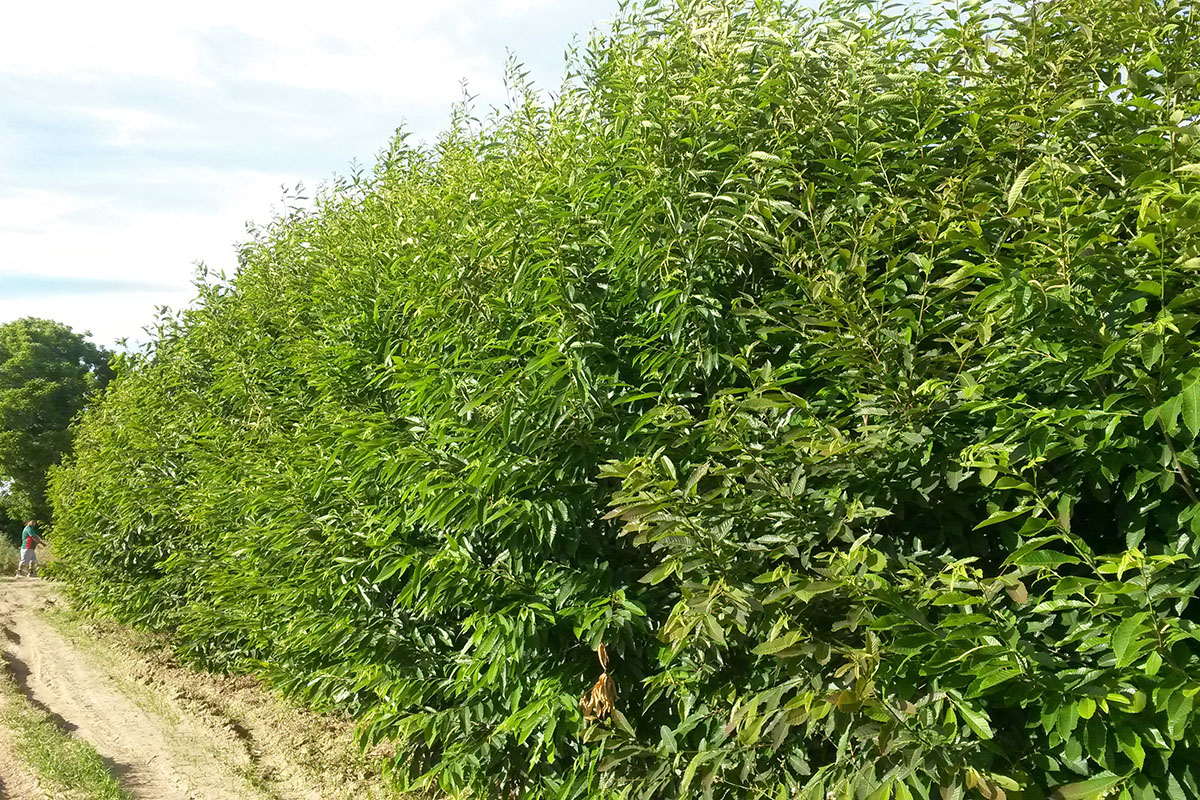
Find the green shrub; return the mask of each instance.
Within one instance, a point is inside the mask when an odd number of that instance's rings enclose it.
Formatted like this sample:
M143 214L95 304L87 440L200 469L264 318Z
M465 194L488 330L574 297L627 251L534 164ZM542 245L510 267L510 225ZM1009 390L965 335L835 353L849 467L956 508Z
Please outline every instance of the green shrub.
M20 559L20 552L18 548L6 540L0 540L0 576L8 577L14 575L17 569Z
M80 425L73 458L54 478L58 552L79 596L124 619L174 634L182 652L208 667L255 671L318 707L345 707L361 720L364 741L396 740L395 778L498 797L1100 797L1198 797L1196 566L1200 528L1200 363L1194 330L1200 287L1200 57L1193 3L1067 0L1018 8L969 4L935 10L844 4L812 12L771 1L648 3L576 57L561 95L547 107L516 78L509 108L478 123L464 107L434 148L411 148L400 135L373 170L328 185L313 210L278 218L243 248L238 276L202 282L199 307L164 323L150 353L124 358L117 382ZM600 643L618 692L613 714L585 718L577 701L601 676Z

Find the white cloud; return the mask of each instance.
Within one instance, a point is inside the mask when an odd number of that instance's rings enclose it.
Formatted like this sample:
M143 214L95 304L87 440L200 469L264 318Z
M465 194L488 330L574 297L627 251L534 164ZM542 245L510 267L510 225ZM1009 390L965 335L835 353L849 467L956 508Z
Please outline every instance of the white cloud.
M506 17L515 16L550 7L554 5L555 0L496 0L496 8L499 14Z
M456 52L450 42L432 37L380 37L366 41L358 41L344 50L331 48L328 40L314 36L293 41L273 41L266 43L257 57L247 60L240 74L247 79L306 89L355 94L400 105L436 103L456 95L461 80L467 79L475 91L493 92L501 85L477 57Z
M225 39L242 45L245 50L237 55L238 79L261 80L293 86L424 102L442 97L448 81L452 88L461 77L485 79L488 65L469 48L456 47L453 36L463 25L461 2L343 0L339 3L219 0L201 5L123 0L106 3L76 0L65 3L20 3L6 9L6 24L0 27L0 73L70 77L94 84L110 76L137 76L211 86L215 79L211 49Z
M0 200L0 219L11 213L25 215L18 222L37 223L18 228L0 228L0 273L71 279L115 279L135 285L132 290L107 292L91 296L57 292L43 297L0 298L0 322L25 316L39 316L65 321L77 330L90 330L96 342L111 347L116 339L145 340L142 328L152 321L159 306L181 309L195 297L191 283L198 261L231 275L236 269L236 244L245 239L245 223L253 218L264 222L280 196L280 185L294 185L298 179L291 175L201 169L168 171L164 181L207 186L225 199L220 206L200 212L184 213L168 209L118 212L114 219L92 223L72 219L82 205L68 197L38 191ZM138 291L135 284L154 286L152 290Z
M0 233L32 235L40 235L45 233L64 217L85 207L86 203L83 199L73 195L40 190L33 190L6 197L0 197ZM0 259L5 255L0 253Z
M144 109L123 107L94 107L81 109L82 113L94 119L102 129L105 143L117 147L129 147L139 145L151 139L178 131L181 126L179 122L161 114Z
M0 72L22 75L52 74L95 77L101 74L134 74L186 80L197 79L198 54L189 36L188 14L191 9L181 4L124 0L110 4L75 1L63 3L7 3L5 9L5 24L0 27Z
M271 204L280 199L280 186L293 186L300 181L295 175L247 171L225 172L208 168L166 170L160 177L164 183L205 188L224 199L219 206L200 211L103 209L108 213L89 222L79 212L90 208L73 197L37 191L24 193L0 200L0 220L12 213L14 223L0 228L0 270L60 277L119 278L124 280L187 285L195 261L205 261L217 268L232 270L235 265L234 245L245 237L245 222L254 219L265 221L270 216Z

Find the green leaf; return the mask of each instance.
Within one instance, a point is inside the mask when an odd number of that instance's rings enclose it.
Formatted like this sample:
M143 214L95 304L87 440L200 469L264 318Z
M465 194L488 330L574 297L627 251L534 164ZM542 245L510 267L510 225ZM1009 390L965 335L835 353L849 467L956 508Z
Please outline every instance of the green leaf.
M617 709L612 709L611 716L617 727L631 737L635 737L634 730L623 713Z
M1012 564L1019 566L1029 566L1043 568L1055 568L1065 564L1073 564L1080 563L1080 559L1074 556L1054 550L1038 549L1027 553L1011 561Z
M1007 194L1007 207L1010 212L1012 211L1021 197L1024 189L1034 173L1038 165L1037 161L1027 166L1018 174Z
M658 394L653 392L644 392L631 395L627 395L611 401L614 406L619 406L647 399L658 397Z
M648 573L640 578L639 582L652 585L656 585L677 572L679 565L677 561L671 559L657 566Z
M939 787L939 793L941 800L962 800L965 796L965 790L962 784L956 782L948 785L943 785Z
M1137 733L1125 726L1117 726L1116 731L1116 736L1119 749L1132 761L1139 771L1143 768L1145 761L1145 750L1140 737Z
M680 793L686 796L686 791L693 781L698 770L701 766L719 756L721 751L717 750L700 750L690 761L683 774L680 786Z
M1136 644L1136 635L1148 615L1143 611L1130 616L1121 622L1114 631L1112 635L1111 645L1115 655L1117 667L1126 667L1135 660L1139 653L1139 649Z
M977 530L1009 520L1019 517L1033 510L1033 506L1020 509L1005 511L997 511L975 526L974 530Z
M1087 780L1059 787L1051 796L1051 800L1097 800L1103 795L1121 784L1126 778L1106 772Z
M1189 695L1182 691L1176 691L1168 698L1167 703L1168 736L1173 740L1177 741L1183 738L1190 720L1195 699L1193 695Z
M1076 705L1079 717L1085 720L1090 720L1093 716L1097 706L1095 700L1089 697L1085 697L1078 701Z
M665 752L672 754L678 751L678 745L672 729L665 724L660 727L660 739L663 745Z
M1178 422L1182 406L1183 398L1179 395L1175 395L1162 403L1157 410L1157 419L1161 421L1168 434L1173 435L1177 433L1178 429Z
M1023 670L1014 666L1001 666L993 668L979 676L971 686L967 696L976 697L993 687L1006 682L1023 674Z
M1148 232L1137 237L1130 242L1131 246L1149 251L1156 256L1161 255L1157 242L1157 238L1154 233Z
M1079 715L1076 706L1070 702L1066 702L1059 709L1056 722L1056 728L1063 739L1069 739L1078 725Z
M889 781L881 784L866 796L865 800L890 800L893 786Z
M1004 566L1008 566L1014 563L1014 559L1018 559L1052 542L1061 541L1061 537L1054 535L1041 537L1025 542L1012 553L1004 562Z
M991 739L994 735L986 714L970 707L966 702L956 701L955 706L959 714L973 732L982 739Z
M1167 778L1166 795L1169 800L1189 800L1189 795L1185 792L1178 779L1174 774L1168 774Z
M790 648L799 642L807 638L806 633L802 630L794 630L785 632L782 636L761 643L752 649L754 653L760 655L774 655Z
M749 158L756 161L762 161L772 163L783 163L783 159L776 155L762 151L752 151L746 155Z
M1181 394L1182 402L1181 410L1183 423L1193 437L1200 435L1200 379L1194 379L1186 385Z
M1143 364L1147 370L1151 369L1162 359L1163 349L1161 337L1155 334L1150 334L1143 337L1141 341L1141 355Z

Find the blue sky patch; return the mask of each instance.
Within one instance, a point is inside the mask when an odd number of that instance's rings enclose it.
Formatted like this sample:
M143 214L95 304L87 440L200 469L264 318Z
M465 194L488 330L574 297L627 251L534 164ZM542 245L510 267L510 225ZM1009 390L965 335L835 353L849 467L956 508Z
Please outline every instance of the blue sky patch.
M62 296L104 295L161 291L171 291L174 287L168 284L116 279L86 278L24 274L0 273L0 298L5 300L43 298Z

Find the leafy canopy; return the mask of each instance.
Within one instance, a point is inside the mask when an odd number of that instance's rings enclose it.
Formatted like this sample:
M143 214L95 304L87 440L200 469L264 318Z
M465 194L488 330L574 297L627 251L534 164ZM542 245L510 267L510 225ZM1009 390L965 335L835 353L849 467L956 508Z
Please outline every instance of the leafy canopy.
M46 493L47 472L70 447L69 425L91 396L105 385L111 375L108 365L110 354L61 323L35 318L23 318L0 326L0 483L6 487L0 501L11 516L26 519L46 516L49 509Z
M255 234L235 279L205 283L199 307L164 325L151 353L127 359L105 401L86 413L71 461L53 482L66 567L79 595L97 607L174 635L182 654L206 665L257 672L295 696L357 715L365 742L395 741L395 780L488 796L539 798L1200 798L1200 655L1193 593L1200 583L1200 357L1196 350L1200 255L1200 40L1191 1L1093 0L913 8L835 3L813 12L776 0L645 3L575 57L563 92L547 106L514 75L511 106L480 123L463 107L434 148L414 148L399 136L374 168L327 186L313 212L287 214Z

